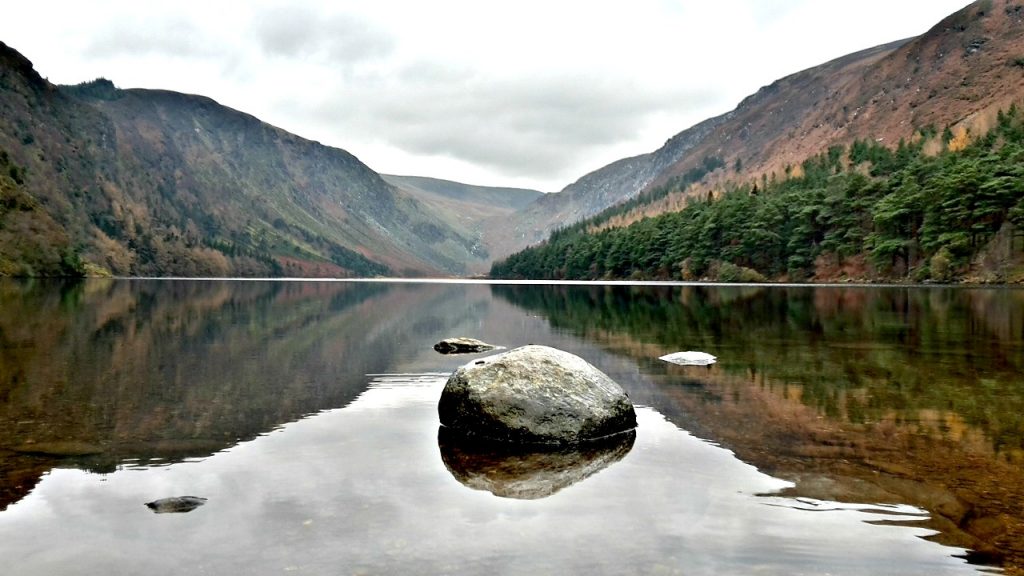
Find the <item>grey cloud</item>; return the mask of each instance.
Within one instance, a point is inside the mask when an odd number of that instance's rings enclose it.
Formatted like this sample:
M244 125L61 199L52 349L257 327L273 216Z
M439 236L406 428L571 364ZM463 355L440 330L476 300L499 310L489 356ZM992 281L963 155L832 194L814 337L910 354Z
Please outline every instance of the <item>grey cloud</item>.
M352 101L334 101L319 112L321 122L341 123L387 140L391 144L410 153L447 156L486 166L507 176L530 176L540 178L572 178L581 175L571 172L601 150L635 138L649 116L664 112L706 106L716 95L699 90L669 91L638 90L636 86L602 80L570 76L493 81L481 77L465 78L457 82L446 81L460 74L436 71L441 81L427 83L424 70L409 70L402 78L376 87L378 93L354 107ZM686 127L682 126L665 126L665 139ZM408 85L402 82L408 74L420 80Z
M806 0L775 0L765 3L758 2L750 3L747 7L756 21L764 23L772 23L785 18L798 10L807 3Z
M467 67L461 67L430 61L424 61L411 65L407 65L397 73L397 78L402 85L421 89L430 89L436 86L457 83L461 84L475 81L478 73Z
M264 54L279 57L321 58L332 64L344 66L367 60L385 57L393 51L395 44L393 37L370 22L353 15L341 14L325 17L315 13L305 6L273 8L263 12L254 19L255 36Z
M174 18L163 20L123 17L108 24L106 30L93 36L93 41L84 48L84 54L90 57L99 58L123 56L144 56L157 54L184 57L210 56L216 53L218 49L213 40L192 23L182 18Z

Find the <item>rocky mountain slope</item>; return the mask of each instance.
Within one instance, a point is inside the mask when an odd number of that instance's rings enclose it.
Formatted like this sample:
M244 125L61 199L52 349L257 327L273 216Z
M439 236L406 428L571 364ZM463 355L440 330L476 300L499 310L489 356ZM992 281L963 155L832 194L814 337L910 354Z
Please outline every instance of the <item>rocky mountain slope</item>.
M753 178L774 173L780 177L804 160L835 145L849 145L858 138L895 146L900 139L910 140L926 136L938 141L946 128L969 139L992 128L997 112L1024 98L1024 6L1012 0L979 0L939 22L922 36L856 53L776 81L742 102L722 126L657 178L655 185L696 165L704 155L720 156L727 167L743 166L735 176Z
M784 178L805 160L835 145L848 145L859 138L894 145L901 139L931 137L939 147L944 129L965 140L990 128L998 111L1024 98L1024 6L1011 0L980 0L943 20L923 35L858 52L778 80L742 101L735 110L678 133L656 152L618 161L587 175L558 194L546 196L507 222L494 222L490 244L502 246L504 254L547 237L552 230L587 217L646 192L659 191L658 201L641 205L619 220L624 224L644 216L679 209L688 194L714 192L727 183L748 183L771 178ZM714 159L719 167L693 185L684 176L709 159Z
M0 180L0 275L56 275L80 272L151 276L162 275L209 276L290 275L294 276L455 275L467 273L467 264L487 259L477 240L448 225L445 217L410 193L389 184L349 153L298 137L203 97L156 90L121 90L105 79L73 87L57 87L42 79L25 57L0 43L0 153L5 172Z

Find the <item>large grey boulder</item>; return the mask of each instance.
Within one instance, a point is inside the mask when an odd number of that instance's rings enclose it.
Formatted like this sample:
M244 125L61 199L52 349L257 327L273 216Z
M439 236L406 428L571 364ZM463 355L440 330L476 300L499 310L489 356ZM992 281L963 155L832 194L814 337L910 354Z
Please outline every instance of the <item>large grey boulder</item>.
M636 416L632 404L624 390L608 376L579 357L550 347L530 345L471 362L457 369L447 381L438 406L441 424L466 434L495 440L522 443L566 444L592 440L636 428Z

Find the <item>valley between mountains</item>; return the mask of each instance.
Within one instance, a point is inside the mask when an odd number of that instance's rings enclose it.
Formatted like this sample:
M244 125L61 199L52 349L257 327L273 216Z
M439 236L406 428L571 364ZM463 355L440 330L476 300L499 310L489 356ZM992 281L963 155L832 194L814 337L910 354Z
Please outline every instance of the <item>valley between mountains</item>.
M105 78L74 86L51 85L16 48L0 43L0 276L367 277L467 277L488 274L504 277L830 281L971 281L1007 283L1024 281L1024 176L1018 135L1024 102L1024 6L1008 0L982 0L946 18L923 35L871 48L784 77L743 100L734 110L676 133L658 150L619 160L585 175L558 193L471 185L429 178L379 174L347 151L302 138L202 96L160 90L122 89ZM723 223L723 234L692 237L717 245L700 252L677 239L675 254L668 250L677 230L693 223L686 210L727 201L739 212L767 207L771 196L781 203L781 223L805 219L806 230L778 232L772 264L732 245L770 246L748 215ZM659 259L613 261L609 251L581 253L578 246L599 246L598 237L620 230L619 244L636 241L642 226L662 226L643 249ZM840 225L821 209L828 197L832 202L857 220ZM571 256L602 264L571 271ZM942 174L947 187L929 183L928 174ZM736 198L761 196L760 205Z

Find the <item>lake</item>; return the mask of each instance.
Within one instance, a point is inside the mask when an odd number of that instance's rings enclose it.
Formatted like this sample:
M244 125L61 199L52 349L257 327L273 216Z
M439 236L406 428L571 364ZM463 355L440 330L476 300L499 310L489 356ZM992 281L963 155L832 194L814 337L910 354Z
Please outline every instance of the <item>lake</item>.
M6 575L163 574L900 574L1020 573L1024 564L1024 290L967 288L506 284L439 282L99 280L78 281L0 281L0 554ZM439 428L436 405L450 371L480 355L444 356L431 345L448 336L470 336L509 348L535 342L581 355L620 383L637 406L638 430L615 442L556 453L500 453L462 444ZM155 514L144 503L184 495L206 498L205 504L185 513ZM720 358L713 366L678 366L657 360L663 353L702 350Z

